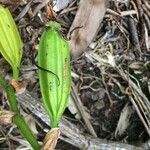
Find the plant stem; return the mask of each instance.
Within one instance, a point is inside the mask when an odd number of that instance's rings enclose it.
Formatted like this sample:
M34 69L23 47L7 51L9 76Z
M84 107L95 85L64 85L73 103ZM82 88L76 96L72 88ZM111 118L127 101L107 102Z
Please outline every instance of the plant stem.
M20 112L17 106L17 102L13 87L10 85L0 76L0 85L4 87L7 93L8 99L10 106L11 110L15 113L16 113L13 117L13 121L17 126L20 130L20 131L22 134L31 145L34 150L40 150L40 145L39 145L37 140L35 136L33 134L29 127L23 118L20 114Z
M39 145L37 140L35 136L33 134L31 130L25 121L22 116L17 114L17 116L16 114L13 118L13 121L16 125L22 134L31 145L34 150L40 150L40 145Z
M15 66L16 67L12 67L13 71L13 79L18 80L19 76L19 67Z

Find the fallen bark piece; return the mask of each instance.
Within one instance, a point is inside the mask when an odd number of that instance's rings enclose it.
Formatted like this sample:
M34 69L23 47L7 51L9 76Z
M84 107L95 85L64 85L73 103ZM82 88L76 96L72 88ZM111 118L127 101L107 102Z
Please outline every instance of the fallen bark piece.
M69 40L70 38L70 44L73 58L76 58L84 52L88 46L92 41L95 37L99 29L100 25L100 24L102 21L106 11L106 0L80 0L79 8L77 12L74 20L71 26L68 35Z

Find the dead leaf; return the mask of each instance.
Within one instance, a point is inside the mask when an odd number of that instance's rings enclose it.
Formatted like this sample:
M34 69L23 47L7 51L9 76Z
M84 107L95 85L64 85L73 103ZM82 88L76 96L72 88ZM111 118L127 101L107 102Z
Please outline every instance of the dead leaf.
M68 108L72 115L73 114L74 115L76 119L81 119L81 116L76 105L75 104L71 96L70 98Z
M72 25L69 31L68 36L70 39L70 44L73 57L76 58L85 51L88 46L92 41L95 37L98 32L100 25L100 24L102 21L106 11L106 1L104 0L80 0L79 8L76 15Z
M47 18L49 19L53 19L51 20L55 19L55 16L54 15L52 6L49 4L49 6L48 4L46 8L47 10Z
M57 143L58 139L60 135L60 131L59 128L52 128L46 135L43 142L42 150L54 150Z
M6 111L2 110L4 111L0 111L0 124L11 124L12 123L12 119L15 114L15 113L10 111Z
M16 94L21 94L25 91L26 87L27 86L23 83L19 82L14 79L12 79L11 81L10 79L10 84L14 87Z
M117 126L115 133L116 138L119 134L119 136L123 134L130 124L130 120L131 116L135 111L132 107L133 106L131 106L127 103L123 109L120 116Z

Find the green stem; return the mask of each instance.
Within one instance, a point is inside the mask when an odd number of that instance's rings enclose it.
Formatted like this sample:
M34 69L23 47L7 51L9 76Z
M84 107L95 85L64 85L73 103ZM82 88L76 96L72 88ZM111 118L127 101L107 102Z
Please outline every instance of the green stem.
M57 128L60 120L60 118L56 117L54 117L51 121L51 128Z
M23 117L17 114L17 116L16 114L13 118L13 121L21 132L22 134L31 145L34 150L40 150L40 145L39 145L37 140L35 136L33 134L31 130L23 118Z
M11 68L13 68L13 79L18 80L19 76L19 67L16 66Z
M15 94L13 89L12 86L10 86L0 75L0 85L4 87L6 90L8 98L9 103L12 111L16 113L16 115L14 115L13 120L13 121L17 126L20 130L20 131L22 134L31 145L34 150L40 150L40 145L39 145L37 140L35 136L33 134L29 127L23 118L20 114L20 112L17 106L17 102Z
M57 128L58 127L58 123L59 122L55 121L55 118L54 121L51 121L51 128Z
M7 93L7 95L10 107L12 111L19 114L20 112L17 105L17 102L13 87L7 84L7 82L4 83L6 84L1 86L4 86Z

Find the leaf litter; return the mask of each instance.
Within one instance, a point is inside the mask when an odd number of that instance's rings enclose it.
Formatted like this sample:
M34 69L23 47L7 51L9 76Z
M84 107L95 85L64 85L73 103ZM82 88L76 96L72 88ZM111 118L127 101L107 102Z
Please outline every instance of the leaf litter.
M76 90L72 94L71 100L74 101L74 105L79 111L80 118L76 117L67 110L65 114L69 121L76 124L85 133L85 138L87 133L93 136L109 140L125 142L126 143L142 147L148 140L150 135L150 50L150 4L148 0L132 0L120 1L122 0L112 1L108 0L106 4L104 0L99 1L95 0L82 1L84 0L75 0L68 3L65 8L53 13L57 20L62 23L63 29L63 34L69 38L73 58L75 58L72 62L72 74L73 86ZM27 90L40 98L39 87L37 80L37 69L32 62L32 55L36 53L39 38L43 27L49 19L48 8L54 5L49 1L30 1L26 0L24 1L20 1L20 3L14 11L13 9L13 14L16 20L21 33L22 38L24 42L24 57L22 61L22 66L21 71L22 75L20 80L24 80L28 83ZM12 129L12 130L7 141L1 137L2 148L12 147L10 149L16 149L20 147L29 147L22 138L16 130ZM43 133L42 128L46 126L38 120L37 128L39 140L42 141ZM0 60L0 69L9 77L9 67L3 67L4 62ZM0 102L4 109L8 110L8 103L4 100ZM3 127L3 131L1 130L2 137L7 134L9 126L7 127ZM57 145L65 148L63 149L69 149L69 144L61 143ZM0 1L6 5L13 6L13 1ZM34 83L31 79L30 74L31 70ZM75 104L77 99L80 105L76 106ZM23 108L24 111L30 114L31 112ZM92 41L94 43L91 48L90 44ZM23 141L19 141L21 137ZM13 144L17 142L17 146ZM36 114L33 115L36 119ZM36 55L34 59L36 60Z

